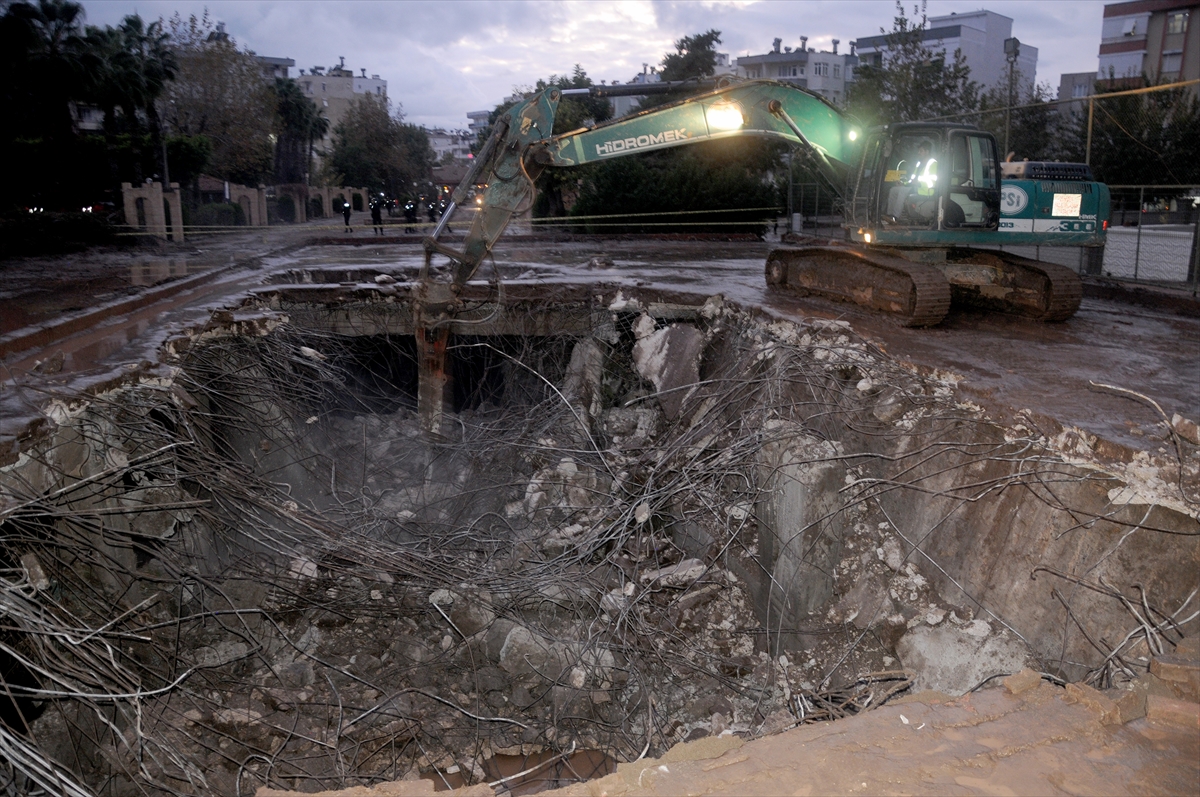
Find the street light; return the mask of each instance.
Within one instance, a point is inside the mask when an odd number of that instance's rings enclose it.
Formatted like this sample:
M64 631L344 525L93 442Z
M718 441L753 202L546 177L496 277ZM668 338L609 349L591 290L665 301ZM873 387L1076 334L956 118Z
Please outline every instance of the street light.
M1020 41L1012 36L1004 41L1004 49L1009 67L1009 93L1008 106L1006 110L1005 147L1006 159L1009 152L1011 111L1012 107L1015 103L1014 93L1015 71L1015 65L1020 53Z

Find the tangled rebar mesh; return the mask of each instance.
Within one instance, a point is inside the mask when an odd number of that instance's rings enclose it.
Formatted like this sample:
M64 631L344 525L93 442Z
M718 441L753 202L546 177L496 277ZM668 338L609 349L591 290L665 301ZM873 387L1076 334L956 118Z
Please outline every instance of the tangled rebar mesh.
M639 370L637 343L671 326L632 303L595 308L589 335L459 336L452 341L456 412L435 440L421 434L415 410L415 348L411 336L335 334L285 323L256 334L208 333L181 350L177 374L59 406L55 441L3 475L3 657L10 715L1 734L6 794L250 794L259 786L313 790L421 776L447 783L491 782L501 789L585 779L684 739L730 731L747 735L852 714L881 704L912 682L895 664L895 638L942 601L920 571L945 571L921 546L941 521L907 536L881 499L897 491L938 497L946 515L1006 490L1020 488L1075 519L1063 535L1098 519L1064 503L1060 487L1081 481L1034 428L1002 429L956 398L944 375L921 376L835 322L774 322L711 299L678 324L698 330L703 343L694 380L656 388ZM1171 644L1194 617L1133 603L1104 582L1127 605L1139 624L1119 645L1097 639L1101 662L1044 661L1042 669L1085 671L1095 683L1134 672L1130 643ZM767 542L765 524L782 472L833 467L834 486L786 540ZM838 599L867 577L887 580L896 602L841 612ZM802 587L775 579L763 546L792 547L805 569ZM1007 619L977 600L949 612L959 622L984 617L1018 635Z

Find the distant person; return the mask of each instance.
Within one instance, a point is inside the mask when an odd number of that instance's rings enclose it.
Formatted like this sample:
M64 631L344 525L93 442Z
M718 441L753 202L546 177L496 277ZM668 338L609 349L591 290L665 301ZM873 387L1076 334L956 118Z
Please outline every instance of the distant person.
M350 224L352 209L350 203L343 200L343 205L342 212L344 219L346 233L352 233L353 231Z
M416 200L408 200L404 206L405 230L405 234L411 234L416 232L416 226L418 217Z
M378 200L371 204L371 216L374 233L381 236L385 233L383 232L382 211L382 200Z

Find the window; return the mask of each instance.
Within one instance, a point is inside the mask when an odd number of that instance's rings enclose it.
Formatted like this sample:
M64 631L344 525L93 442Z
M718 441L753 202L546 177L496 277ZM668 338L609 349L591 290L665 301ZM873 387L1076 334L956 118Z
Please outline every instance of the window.
M833 67L833 78L841 78L841 66L836 64Z
M1082 98L1088 96L1089 92L1089 84L1076 84L1072 86L1072 98Z
M1126 19L1122 29L1122 34L1125 36L1136 36L1138 32L1138 19Z
M312 94L312 87L311 82L306 81L304 84L305 89L308 94Z
M828 76L828 69L829 65L826 63L815 63L813 66L813 72L814 76L819 76L823 77Z
M1179 12L1170 13L1167 18L1167 34L1175 34L1186 33L1188 24L1189 14L1188 10ZM1164 65L1164 72L1166 70Z
M1161 71L1163 74L1172 73L1177 73L1180 71L1182 62L1182 51L1163 53Z
M783 65L778 68L778 76L783 77L795 77L798 75L797 66L793 65Z
M799 66L798 69L798 76L805 76L806 72L806 70L805 66Z

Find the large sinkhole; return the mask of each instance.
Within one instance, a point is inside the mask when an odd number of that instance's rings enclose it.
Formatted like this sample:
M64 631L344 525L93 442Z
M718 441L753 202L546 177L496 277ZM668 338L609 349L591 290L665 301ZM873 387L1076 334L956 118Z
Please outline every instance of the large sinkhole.
M871 709L902 693L930 688L957 695L1028 665L1052 678L1112 688L1145 672L1149 655L1195 632L1196 518L1186 490L1195 462L1184 458L1155 485L1180 496L1155 499L1078 458L1080 441L1022 419L1003 425L957 394L953 377L903 364L837 322L775 320L722 301L588 291L478 303L448 324L444 418L432 432L417 411L423 376L411 305L402 297L278 290L170 342L171 376L136 379L47 409L51 428L2 471L5 584L3 751L13 793L57 793L71 779L100 794L249 794L260 785L309 791L422 776L444 787L488 781L500 792L525 793L606 773L615 765L703 736L762 734Z

